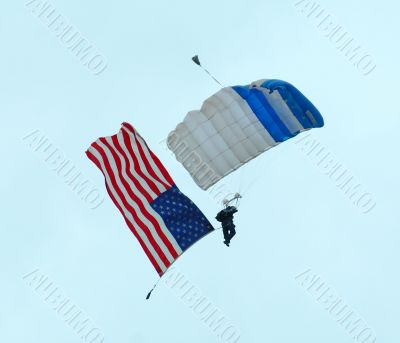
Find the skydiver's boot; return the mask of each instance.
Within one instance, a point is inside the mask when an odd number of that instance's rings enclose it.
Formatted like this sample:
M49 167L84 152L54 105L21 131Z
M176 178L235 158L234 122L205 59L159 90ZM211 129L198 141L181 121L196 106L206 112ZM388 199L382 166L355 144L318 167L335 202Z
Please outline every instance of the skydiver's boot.
M226 240L225 239L223 243L229 247L230 242L229 242Z

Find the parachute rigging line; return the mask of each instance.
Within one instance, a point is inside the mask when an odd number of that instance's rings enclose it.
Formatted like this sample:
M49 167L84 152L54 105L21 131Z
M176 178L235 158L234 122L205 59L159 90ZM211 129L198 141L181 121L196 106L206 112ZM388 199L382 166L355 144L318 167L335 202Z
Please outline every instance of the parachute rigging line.
M196 55L192 57L192 61L203 69L212 79L222 87L224 87L208 70L202 66L202 65L199 59L198 55Z

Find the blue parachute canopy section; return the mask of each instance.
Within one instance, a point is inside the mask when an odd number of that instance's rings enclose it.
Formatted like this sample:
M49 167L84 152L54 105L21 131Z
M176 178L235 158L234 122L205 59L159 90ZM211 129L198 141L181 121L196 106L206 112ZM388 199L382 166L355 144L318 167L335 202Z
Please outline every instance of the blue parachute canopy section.
M267 80L258 82L245 86L236 86L232 87L246 102L261 123L274 139L277 142L282 142L295 136L302 131L313 128L319 128L324 126L324 121L322 116L315 106L295 87L289 83L281 80ZM274 106L270 99L270 95L274 92L278 93L284 102L278 106ZM286 119L284 114L279 112L288 109L291 111L285 114L294 116ZM294 125L296 120L301 125ZM264 93L266 89L269 93Z

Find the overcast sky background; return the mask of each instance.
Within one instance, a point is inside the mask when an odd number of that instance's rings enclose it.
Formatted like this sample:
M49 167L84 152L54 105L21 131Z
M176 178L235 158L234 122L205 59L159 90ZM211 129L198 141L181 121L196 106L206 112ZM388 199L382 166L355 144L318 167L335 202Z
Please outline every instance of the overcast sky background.
M369 76L363 76L323 34L314 20L303 15L292 1L127 1L68 1L54 0L50 3L81 32L108 60L108 68L97 77L84 68L25 5L24 1L3 1L0 13L0 109L1 117L0 222L2 237L0 241L0 341L14 343L81 342L79 338L21 277L37 268L52 279L71 299L89 315L105 335L105 342L133 343L138 342L219 342L217 338L162 281L148 302L145 296L158 277L152 266L105 191L103 176L83 153L96 137L117 133L123 120L132 123L165 165L180 188L212 220L220 206L213 196L199 188L161 142L189 110L198 109L204 99L218 90L218 85L189 60L197 52L206 66L226 85L246 84L262 78L278 78L291 82L312 100L324 116L326 126L311 133L372 195L378 205L369 213L364 215L292 140L265 154L222 182L225 190L238 191L240 186L248 189L236 216L237 234L228 250L223 244L221 231L213 233L187 252L175 265L233 321L242 334L241 342L353 342L352 338L293 277L310 268L337 291L348 305L358 312L376 333L377 342L399 342L398 320L400 316L399 239L399 176L400 172L398 130L400 123L398 106L399 4L394 1L367 2L359 0L320 1L321 6L372 56L377 67ZM90 210L21 138L36 129L47 135L106 196L104 203L96 210Z

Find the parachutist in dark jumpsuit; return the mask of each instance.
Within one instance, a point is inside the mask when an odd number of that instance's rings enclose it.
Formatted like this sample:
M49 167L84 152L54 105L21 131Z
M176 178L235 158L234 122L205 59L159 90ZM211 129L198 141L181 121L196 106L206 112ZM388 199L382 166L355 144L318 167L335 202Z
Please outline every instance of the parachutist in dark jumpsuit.
M217 213L216 219L222 223L222 227L224 236L224 244L225 244L229 247L230 242L233 237L236 235L235 226L233 223L233 214L237 212L238 212L237 208L233 206L229 206Z

